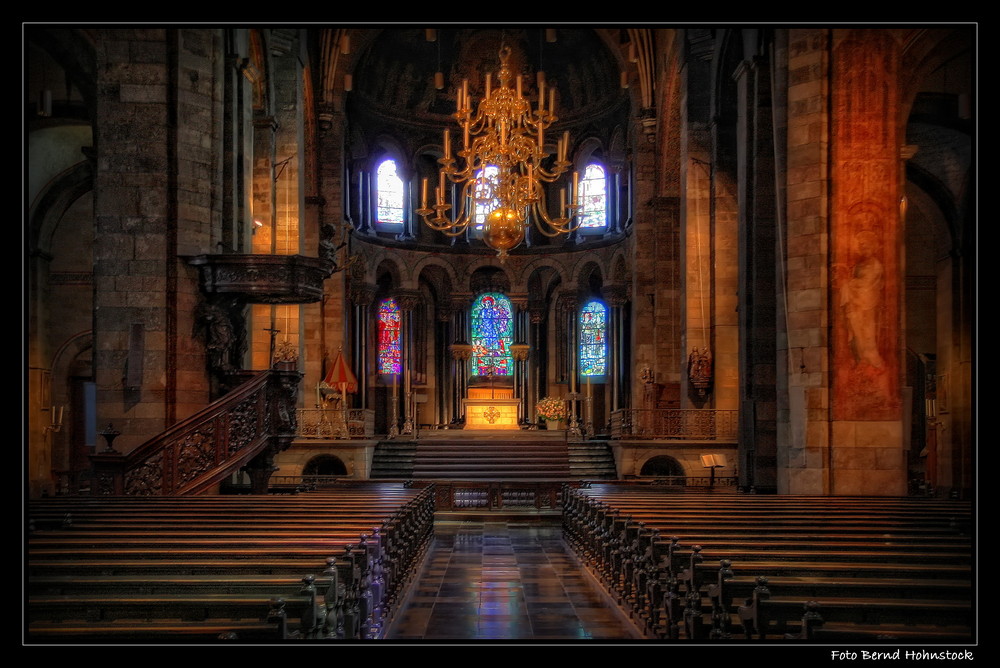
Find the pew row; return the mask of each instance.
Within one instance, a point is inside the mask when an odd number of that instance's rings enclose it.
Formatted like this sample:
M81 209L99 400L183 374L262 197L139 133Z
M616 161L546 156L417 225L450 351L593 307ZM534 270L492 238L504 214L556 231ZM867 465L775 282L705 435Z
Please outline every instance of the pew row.
M291 496L133 497L96 497L40 500L29 505L31 531L27 540L27 642L215 642L230 640L253 642L312 638L360 640L381 638L419 565L433 535L434 487L418 489L403 483L354 484Z
M564 487L564 537L584 564L596 575L608 592L651 637L679 639L849 639L853 642L902 638L944 642L969 641L973 638L971 508L967 503L944 500L731 495L668 492L648 486L609 483L576 489Z

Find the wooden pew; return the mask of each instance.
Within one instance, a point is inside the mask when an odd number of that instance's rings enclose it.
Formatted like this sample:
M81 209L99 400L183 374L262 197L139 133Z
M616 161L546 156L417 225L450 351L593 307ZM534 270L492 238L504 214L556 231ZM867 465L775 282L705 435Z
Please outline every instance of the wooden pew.
M283 497L101 498L43 500L28 509L36 521L28 540L28 639L47 642L88 638L110 640L195 639L358 638L378 638L399 601L433 534L434 488L416 489L397 483L378 483ZM73 521L55 526L47 518L60 517L69 512Z
M635 583L620 597L626 610L653 635L661 637L731 637L739 635L810 637L814 634L875 636L886 628L903 628L906 621L912 638L922 628L930 638L943 620L959 620L945 631L952 637L962 637L955 630L964 626L966 639L971 638L971 509L968 505L922 499L875 499L828 497L776 497L666 493L641 485L603 484L588 489L566 490L564 527L567 539L583 560L607 548L608 534L592 531L614 513L617 522L662 535L650 545L624 546L623 569L602 563L602 578L610 589L629 576ZM757 590L760 576L767 575L769 590L766 597ZM820 603L806 614L803 605L815 597ZM706 557L681 569L680 559L696 560L695 555ZM645 583L645 595L636 594Z

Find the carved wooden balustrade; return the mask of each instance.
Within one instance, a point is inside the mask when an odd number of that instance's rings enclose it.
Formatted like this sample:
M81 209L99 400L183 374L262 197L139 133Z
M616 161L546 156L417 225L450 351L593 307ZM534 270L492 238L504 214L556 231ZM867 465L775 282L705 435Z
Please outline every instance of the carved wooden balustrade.
M738 411L717 409L622 409L613 412L611 418L611 435L613 439L674 439L697 440L735 440L737 436L738 418Z
M241 467L247 467L253 493L266 493L275 455L288 447L294 439L297 431L296 404L301 373L295 370L271 369L256 375L201 411L178 423L126 454L121 454L110 447L91 456L95 478L95 495L185 495L205 492Z
M336 409L313 409L298 409L298 437L309 439L374 439L374 429L375 415L372 409L350 408L343 411Z

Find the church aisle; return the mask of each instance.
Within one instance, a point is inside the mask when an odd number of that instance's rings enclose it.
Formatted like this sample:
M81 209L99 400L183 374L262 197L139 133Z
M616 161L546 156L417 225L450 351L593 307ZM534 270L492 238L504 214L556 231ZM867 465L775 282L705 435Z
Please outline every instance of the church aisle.
M562 540L560 526L498 522L436 522L434 543L422 574L414 584L410 599L387 638L394 641L474 640L589 641L630 639L637 633L613 610L607 607L602 596L580 568Z

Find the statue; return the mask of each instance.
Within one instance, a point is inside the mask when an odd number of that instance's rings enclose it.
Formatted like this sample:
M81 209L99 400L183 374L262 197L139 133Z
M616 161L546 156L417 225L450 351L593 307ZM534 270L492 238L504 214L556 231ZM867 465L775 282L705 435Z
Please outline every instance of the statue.
M688 364L688 375L690 383L697 393L699 397L704 397L708 391L712 380L712 358L708 348L704 347L699 351L697 347L694 347L689 355Z
M203 337L205 341L208 366L214 372L231 372L234 368L231 361L231 355L237 338L228 311L219 304L204 302L197 307L195 317L195 334Z

